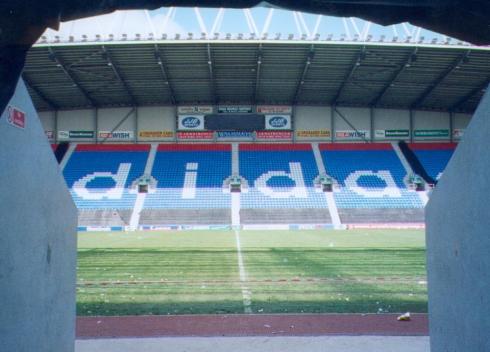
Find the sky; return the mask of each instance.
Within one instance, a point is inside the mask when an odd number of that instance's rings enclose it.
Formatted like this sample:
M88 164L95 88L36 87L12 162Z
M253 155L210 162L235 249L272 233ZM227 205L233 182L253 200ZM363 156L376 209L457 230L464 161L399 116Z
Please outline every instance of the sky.
M187 38L188 33L193 33L194 38L199 38L202 32L206 31L209 37L213 37L215 32L220 32L223 37L229 32L233 37L242 32L247 39L253 31L258 36L262 37L265 29L270 39L275 38L277 33L282 33L282 39L287 39L289 34L293 34L297 40L303 35L311 39L315 33L320 33L320 39L326 39L331 33L334 40L347 39L353 39L357 36L361 39L366 39L368 35L372 35L372 40L378 40L383 34L388 42L397 36L399 41L404 40L409 36L413 38L424 37L426 41L430 41L434 38L445 40L444 36L422 29L418 28L406 23L393 26L385 27L354 18L340 18L297 13L290 11L258 7L246 10L201 8L197 12L195 8L162 8L152 11L118 11L112 14L63 23L59 32L49 30L45 35L49 37L57 35L66 40L71 35L77 37L85 34L90 39L94 38L97 33L106 38L111 32L118 39L124 32L131 40L138 32L144 39L148 38L149 33L155 33L156 38L160 38L164 32L169 38L173 38L179 32L183 38Z

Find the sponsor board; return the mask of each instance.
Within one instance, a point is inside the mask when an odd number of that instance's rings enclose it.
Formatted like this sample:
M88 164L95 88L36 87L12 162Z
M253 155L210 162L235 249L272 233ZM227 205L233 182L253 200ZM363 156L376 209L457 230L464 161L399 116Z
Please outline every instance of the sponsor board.
M360 223L358 224L347 224L347 229L425 229L425 224L423 223L368 223L362 224L364 223Z
M7 121L9 124L18 128L25 129L26 123L26 118L25 113L17 108L12 106L8 106L7 109Z
M360 130L356 131L337 131L335 135L337 139L365 139L370 138L370 132L366 130Z
M92 232L109 232L111 231L111 227L103 227L87 226L86 229L87 231Z
M449 130L445 129L438 129L436 130L415 130L414 135L416 137L426 138L427 137L441 138L445 138L449 137Z
M330 138L331 136L331 131L329 130L301 130L296 132L296 136L298 137L305 138Z
M210 131L203 131L201 132L178 132L177 135L178 139L185 140L213 140L214 138L214 132Z
M243 225L243 230L289 230L289 225L281 224L259 224L255 225Z
M279 140L288 140L292 139L293 135L291 131L257 131L256 134L256 138L258 139Z
M456 139L461 139L463 137L465 130L466 129L454 129L453 132L453 138Z
M265 119L266 125L265 129L270 130L290 130L291 128L291 116L289 115L265 115Z
M250 105L241 105L237 106L218 106L218 113L252 113L252 106Z
M290 226L289 224L290 230L311 230L328 229L332 229L335 227L331 224L291 224Z
M209 228L209 230L230 230L231 228L231 226L227 225L210 225Z
M401 129L399 130L376 130L375 133L375 137L378 138L407 138L411 135L408 129Z
M52 131L45 131L45 134L48 139L54 139L54 132Z
M139 138L152 138L156 139L165 138L173 138L174 136L174 132L172 131L140 131L139 134Z
M213 107L211 106L179 106L178 109L178 114L204 114L202 115L208 114L212 114L213 112Z
M179 115L178 118L178 129L181 130L204 130L204 116L202 115Z
M263 106L257 106L257 113L266 114L292 114L292 106L273 106L265 105Z
M217 134L217 138L220 139L252 139L253 137L253 132L241 131L218 131Z
M99 131L98 133L98 137L99 139L108 140L130 140L134 139L134 135L133 131L116 131L112 132L108 131Z
M89 139L94 138L95 134L94 131L58 131L58 139Z

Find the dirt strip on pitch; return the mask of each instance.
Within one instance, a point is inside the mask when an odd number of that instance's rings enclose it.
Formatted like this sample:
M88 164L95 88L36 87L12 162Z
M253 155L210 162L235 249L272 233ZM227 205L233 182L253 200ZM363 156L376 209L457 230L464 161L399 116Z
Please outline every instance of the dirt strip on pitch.
M428 318L426 314L412 314L411 321L397 321L397 314L261 314L243 315L236 315L186 315L162 316L78 317L76 333L78 339L137 337L197 336L201 337L210 336L310 336L343 335L355 336L361 335L398 336L428 336Z

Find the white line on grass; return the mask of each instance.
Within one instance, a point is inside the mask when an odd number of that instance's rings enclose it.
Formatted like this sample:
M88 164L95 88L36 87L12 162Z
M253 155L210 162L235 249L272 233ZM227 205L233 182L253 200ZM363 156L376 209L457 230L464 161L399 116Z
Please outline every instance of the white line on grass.
M242 294L243 298L244 312L248 314L252 313L251 304L251 292L247 286L247 278L244 265L241 249L239 230L235 230L235 235L238 257L238 262L241 285Z

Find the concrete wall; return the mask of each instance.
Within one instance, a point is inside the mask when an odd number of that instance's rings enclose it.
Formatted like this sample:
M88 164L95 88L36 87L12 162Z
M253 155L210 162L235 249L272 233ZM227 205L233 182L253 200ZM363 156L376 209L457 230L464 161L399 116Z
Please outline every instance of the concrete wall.
M380 136L380 131L392 130L396 130L401 131L410 130L410 114L408 110L380 109L374 109L374 120L373 127L375 132L373 138L375 141L398 140L402 139L407 140L411 138L409 136L405 137L394 137L384 136Z
M59 131L90 131L94 132L96 127L95 124L94 110L85 109L83 110L74 110L58 111L58 138L59 136ZM80 138L74 139L74 141L81 142L95 142L95 134L93 138ZM63 139L57 138L61 141Z
M132 139L108 139L107 142L134 142L171 141L175 140L176 122L176 108L171 106L156 106L154 107L137 107L137 113L131 114L117 130L132 133ZM325 106L297 106L294 110L293 127L297 141L307 141L316 140L330 142L333 134L336 141L362 141L362 138L352 138L335 134L340 131L355 131L336 112L332 123L331 107ZM409 110L373 109L373 121L371 126L371 111L367 108L360 108L338 107L338 111L359 131L367 131L368 139L375 141L384 141L405 139L410 140L409 136L395 136L383 135L383 131L405 131L410 129L410 114ZM95 110L58 111L58 131L95 131L97 125L99 131L111 131L132 108L114 108L112 109L99 109L97 123L95 119ZM413 111L413 130L443 130L447 132L447 136L414 136L414 141L450 141L450 114L439 112ZM464 130L471 118L468 114L453 114L453 129ZM40 117L46 131L55 130L55 114L51 112L43 112ZM95 142L95 137L86 139L75 138L71 140L81 142Z
M421 141L429 141L448 140L450 137L450 116L448 113L438 112L414 111L413 116L414 139ZM435 137L436 136L423 137L417 136L417 131L422 131L425 130L447 130L447 136Z
M176 107L142 107L138 108L138 139L141 141L170 141L174 140L176 128ZM160 137L157 132L164 132Z
M25 112L25 128L17 127L8 122L8 112L4 112L0 118L0 301L0 351L37 352L74 351L75 325L76 242L77 212L57 164L25 86L21 80L9 105Z
M487 178L490 173L490 141L487 136L490 129L490 89L486 94L466 131L464 136L433 193L426 209L427 233L427 255L431 348L431 352L458 352L462 351L483 352L490 352L490 225L489 208L487 204L490 193L490 183Z

